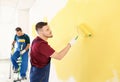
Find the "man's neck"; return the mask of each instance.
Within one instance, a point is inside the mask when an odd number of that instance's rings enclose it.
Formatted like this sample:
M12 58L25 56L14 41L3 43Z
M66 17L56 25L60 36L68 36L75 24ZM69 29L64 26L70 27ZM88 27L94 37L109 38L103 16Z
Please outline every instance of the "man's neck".
M23 36L25 34L23 33L20 35Z
M48 38L45 37L41 35L39 35L40 38L46 41L47 41Z

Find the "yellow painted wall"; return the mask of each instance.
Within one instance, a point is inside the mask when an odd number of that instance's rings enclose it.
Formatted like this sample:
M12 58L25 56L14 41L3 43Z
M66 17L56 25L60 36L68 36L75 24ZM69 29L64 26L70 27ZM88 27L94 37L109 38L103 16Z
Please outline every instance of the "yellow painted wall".
M65 81L71 77L73 77L76 81L77 82L118 82L118 79L120 79L120 0L68 0L68 2L66 6L60 11L58 13L53 19L50 23L50 25L53 31L54 37L50 41L54 48L58 50L58 51L64 47L69 41L72 37L76 35L75 27L80 24L83 23L87 24L91 30L94 35L90 38L84 38L86 37L81 38L81 35L75 45L71 48L69 52L62 61L53 60L53 63L55 63L55 65L59 79L65 80Z

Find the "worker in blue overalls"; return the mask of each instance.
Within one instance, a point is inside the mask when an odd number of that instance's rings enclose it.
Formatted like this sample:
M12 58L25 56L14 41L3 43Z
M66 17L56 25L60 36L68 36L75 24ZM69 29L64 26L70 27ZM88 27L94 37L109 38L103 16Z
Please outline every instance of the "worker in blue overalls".
M27 79L26 74L28 66L28 55L30 44L30 39L28 35L22 32L22 29L19 27L18 26L15 30L16 32L16 36L15 34L14 40L12 44L12 47L14 47L16 42L17 46L17 47L14 53L11 57L11 60L14 68L14 72L18 72L19 65L18 65L17 61L21 54L22 56L21 55L22 59L21 64L20 75L22 80Z

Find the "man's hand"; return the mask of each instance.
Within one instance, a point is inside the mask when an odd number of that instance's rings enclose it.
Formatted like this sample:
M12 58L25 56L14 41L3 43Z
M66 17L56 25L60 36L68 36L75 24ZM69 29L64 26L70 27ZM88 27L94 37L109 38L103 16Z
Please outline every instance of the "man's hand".
M11 50L15 49L14 48L14 45L11 45Z
M20 51L20 55L22 55L26 52L25 48L24 50Z

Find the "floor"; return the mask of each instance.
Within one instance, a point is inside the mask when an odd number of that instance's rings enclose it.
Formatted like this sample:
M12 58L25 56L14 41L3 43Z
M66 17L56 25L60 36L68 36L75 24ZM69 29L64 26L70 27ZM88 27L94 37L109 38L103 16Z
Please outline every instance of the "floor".
M1 60L0 58L0 82L2 81L3 82L13 82L13 78L16 77L18 76L16 75L14 75L12 70L11 75L11 79L9 79L10 73L10 67L11 61L8 59L3 59ZM74 78L72 77L71 77L67 80L62 80L58 78L55 67L52 61L51 63L51 68L50 73L49 82L76 82ZM29 65L27 75L27 80L23 81L20 82L30 82L29 79L29 78L30 64L29 62ZM13 76L14 76L15 77L13 77Z
M13 82L13 78L15 77L17 75L14 75L13 72L12 70L11 75L11 79L9 79L10 73L10 65L11 63L9 59L3 59L1 60L0 61L0 82L2 81L3 82ZM49 81L50 82L64 82L60 80L58 80L58 78L53 64L51 64L50 76ZM24 82L29 82L29 76L30 64L28 68L27 77L28 79L25 81L21 81ZM13 76L13 75L15 76L13 77Z
M9 79L10 75L10 61L8 60L0 60L0 81L5 82L13 82L13 78L18 76L12 73L14 72L11 70L11 79ZM29 82L29 78L28 80L24 81L25 82ZM28 75L28 74L27 73L27 75ZM14 76L13 77L13 75L14 75ZM23 82L23 81L22 80L22 82Z

